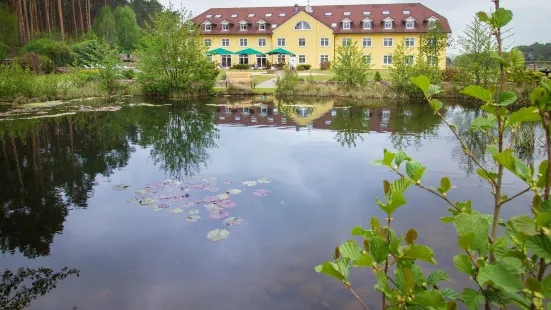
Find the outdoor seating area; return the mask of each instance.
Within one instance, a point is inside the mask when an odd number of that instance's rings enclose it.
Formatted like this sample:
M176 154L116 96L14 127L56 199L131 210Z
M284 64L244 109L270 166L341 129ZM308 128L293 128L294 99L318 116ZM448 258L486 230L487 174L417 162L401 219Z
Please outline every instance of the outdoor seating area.
M267 70L274 69L283 69L284 65L292 63L289 58L296 56L292 53L282 48L275 49L266 53L261 52L251 48L247 48L236 52L233 52L223 48L218 48L205 53L211 57L211 61L217 62L217 68L228 69L232 68L239 69ZM271 55L271 61L267 58ZM213 56L219 56L218 59ZM233 57L234 54L238 57Z

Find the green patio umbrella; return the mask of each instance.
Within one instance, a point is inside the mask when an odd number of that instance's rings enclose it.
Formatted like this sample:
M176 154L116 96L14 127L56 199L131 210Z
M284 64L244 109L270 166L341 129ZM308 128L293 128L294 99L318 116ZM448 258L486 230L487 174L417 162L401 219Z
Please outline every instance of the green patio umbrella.
M249 48L242 50L235 53L235 54L242 55L261 55L265 54L261 52L253 49L252 48Z
M219 48L206 52L207 55L230 55L234 54L234 53L230 51L223 48Z
M280 54L286 55L295 56L295 54L282 48L279 48L275 49L266 53L268 55L282 55Z

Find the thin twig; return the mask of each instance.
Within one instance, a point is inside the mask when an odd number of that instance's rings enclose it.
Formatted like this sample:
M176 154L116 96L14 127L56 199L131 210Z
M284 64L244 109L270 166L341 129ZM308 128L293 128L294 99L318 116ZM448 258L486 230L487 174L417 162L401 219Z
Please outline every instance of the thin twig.
M505 200L501 201L500 202L499 204L500 206L520 196L525 193L530 191L531 188L530 187L526 189Z
M365 308L363 309L369 310L368 306L366 305L358 295L353 289L351 285L347 285L347 286L352 293L356 298L362 305Z

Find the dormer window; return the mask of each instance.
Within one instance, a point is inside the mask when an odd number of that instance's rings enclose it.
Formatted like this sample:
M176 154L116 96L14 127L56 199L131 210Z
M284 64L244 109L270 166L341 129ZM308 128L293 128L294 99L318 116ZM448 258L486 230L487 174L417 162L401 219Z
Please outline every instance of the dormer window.
M247 24L245 23L240 23L240 31L246 31L247 29Z
M222 30L223 31L229 31L229 23L227 21L223 21L221 22Z
M212 29L212 24L208 23L207 22L204 26L204 31L210 32Z
M384 29L387 30L391 30L393 27L393 22L391 21L384 21Z
M372 28L372 22L370 21L364 21L363 24L363 29L366 30L371 30Z
M433 29L436 28L436 23L440 20L434 16L430 16L426 21L427 21L427 26L429 29Z
M414 29L414 23L415 25L414 21L406 21L406 29Z
M267 30L266 29L266 24L264 23L259 23L258 26L258 30L263 31Z
M345 30L350 30L351 28L351 22L349 21L344 21L343 24L342 29Z

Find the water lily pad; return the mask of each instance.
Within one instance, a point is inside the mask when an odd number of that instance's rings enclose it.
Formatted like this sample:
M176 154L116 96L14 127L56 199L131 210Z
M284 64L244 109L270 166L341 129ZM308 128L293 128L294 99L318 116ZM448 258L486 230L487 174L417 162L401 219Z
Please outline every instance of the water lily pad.
M121 184L122 185L117 185L112 188L113 190L118 191L122 191L130 187L129 185Z
M169 205L167 204L161 204L157 207L163 209L169 208Z
M220 199L216 196L208 196L203 198L203 201L208 203L217 201Z
M137 203L138 201L138 199L136 198L132 198L127 201L129 203Z
M228 238L230 233L228 230L224 229L214 229L216 230L212 230L207 233L207 238L212 241L217 242L224 240Z
M224 200L229 198L229 195L227 194L221 194L217 195L217 198L220 200Z
M227 193L233 195L240 194L242 191L238 189L231 189L227 191Z
M158 208L154 208L153 210L158 212L159 211L165 210L162 208L156 207Z
M226 218L229 214L230 213L226 212L219 210L214 210L208 214L211 219L222 219Z
M141 189L135 192L135 193L139 195L147 195L149 193L148 190L144 189Z
M223 200L219 202L218 201L218 205L223 208L232 208L236 206L238 204L234 201L230 200Z
M202 178L201 181L202 182L216 182L217 180L217 178L215 177L204 177L206 178Z
M191 209L193 210L189 210L188 214L191 215L195 215L199 213L199 210L195 209Z
M220 191L220 189L216 187L205 187L204 189L205 191L216 192Z
M258 189L253 192L253 195L258 196L268 196L271 192L269 190L263 189Z
M141 200L140 199L140 204L145 205L147 205L155 203L157 201L153 198L151 197L147 197L145 198Z
M227 180L222 183L226 184L230 184L234 183L230 180Z
M263 184L271 183L273 181L272 178L268 177L262 177L258 179L257 182L260 183L265 183Z
M197 222L202 218L198 215L190 215L185 218L185 221L190 222Z
M220 210L220 211L224 209L218 205L214 203L208 203L210 204L206 204L205 207L209 213L214 211L216 210Z
M190 208L196 205L195 204L194 202L188 202L190 201L182 203L182 207L186 208Z
M175 214L182 213L184 210L181 208L174 208L176 209L172 209L171 212L171 213Z
M230 217L224 220L224 224L228 226L238 226L244 223L244 221L242 218L238 217Z
M247 181L243 182L243 185L250 187L258 185L257 184L257 182L255 181Z
M169 194L162 194L158 197L161 199L166 200L171 198L173 196Z

